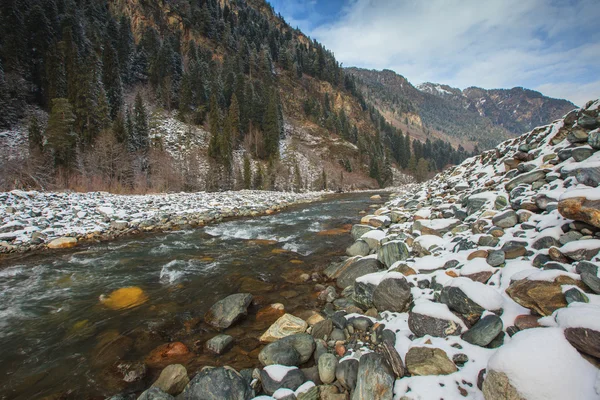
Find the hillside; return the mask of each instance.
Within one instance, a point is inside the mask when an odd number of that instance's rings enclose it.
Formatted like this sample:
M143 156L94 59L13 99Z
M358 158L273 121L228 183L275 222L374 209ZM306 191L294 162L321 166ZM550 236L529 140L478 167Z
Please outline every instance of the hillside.
M431 138L438 138L449 141L456 146L461 145L468 149L479 148L489 148L504 140L560 117L576 107L567 101L551 99L533 91L518 88L507 90L489 90L470 88L464 91L444 85L428 83L415 87L404 77L389 70L377 71L351 67L345 70L358 79L358 85L368 102L374 104L390 123L420 140Z
M0 182L2 188L101 190L121 192L222 190L243 188L289 190L370 188L388 185L401 167L415 172L421 158L422 176L468 157L445 142L413 143L365 102L351 75L343 70L330 51L292 27L263 0L233 1L203 0L192 3L131 0L66 2L23 0L12 0L2 3L0 31L6 45L0 46L0 166L5 172Z
M508 89L494 89L488 90L475 87L467 87L464 91L444 85L435 84L427 82L418 86L419 90L460 104L467 109L489 119L495 124L503 127L515 134L527 131L561 117L577 106L567 100L550 98L536 91L519 87Z

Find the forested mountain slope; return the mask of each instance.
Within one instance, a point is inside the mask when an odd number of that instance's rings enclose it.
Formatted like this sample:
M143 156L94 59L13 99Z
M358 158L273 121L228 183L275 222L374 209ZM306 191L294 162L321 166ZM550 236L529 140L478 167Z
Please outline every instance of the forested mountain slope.
M6 0L0 7L0 139L4 190L13 187L100 189L115 191L180 190L215 190L247 187L286 190L383 186L392 182L393 170L398 167L416 170L421 158L425 173L467 157L443 142L411 143L400 130L387 123L378 110L367 105L354 82L325 47L291 27L263 0L233 1L203 0L196 1L90 0Z

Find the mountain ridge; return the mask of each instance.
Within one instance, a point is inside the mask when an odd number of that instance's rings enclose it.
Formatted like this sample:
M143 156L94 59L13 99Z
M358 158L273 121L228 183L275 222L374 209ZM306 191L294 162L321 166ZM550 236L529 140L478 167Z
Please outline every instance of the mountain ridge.
M389 69L379 71L347 66L345 70L357 78L359 87L365 97L379 109L393 125L408 131L410 136L424 140L428 137L436 137L469 148L491 148L502 141L559 118L576 107L573 103L560 99L549 98L539 92L524 88L500 89L487 90L473 86L462 90L445 84L426 82L415 86L405 77Z

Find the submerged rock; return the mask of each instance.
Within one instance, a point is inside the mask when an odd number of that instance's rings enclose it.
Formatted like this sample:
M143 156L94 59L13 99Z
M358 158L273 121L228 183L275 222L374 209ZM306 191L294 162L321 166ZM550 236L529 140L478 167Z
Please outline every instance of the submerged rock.
M118 289L112 292L107 296L102 295L100 298L100 302L105 306L111 309L116 310L131 308L142 304L146 302L148 298L144 291L141 288L133 286L134 287L127 287Z
M252 295L248 293L239 293L228 296L214 304L205 315L204 318L207 323L217 328L224 329L229 327L247 314L247 309L252 301Z

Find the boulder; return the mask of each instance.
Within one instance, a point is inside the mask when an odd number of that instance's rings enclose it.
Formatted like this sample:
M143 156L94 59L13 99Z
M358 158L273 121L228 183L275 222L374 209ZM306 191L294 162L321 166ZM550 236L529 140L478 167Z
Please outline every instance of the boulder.
M261 342L271 343L279 339L299 333L304 333L309 325L302 319L286 313L275 322L269 328L260 338Z
M188 377L186 368L180 364L171 364L163 369L157 380L151 385L160 389L164 392L174 396L182 392L189 382L190 381Z
M374 228L368 225L361 224L357 224L352 226L351 230L351 234L354 239L354 240L358 240L364 234L372 230L374 230Z
M409 253L408 248L404 242L399 240L394 240L384 244L378 249L377 254L377 259L384 264L388 268L392 266L396 261L401 261L405 260L409 257Z
M300 365L300 355L294 347L290 343L279 340L265 346L260 352L258 357L261 364L265 366L278 364L288 366L296 366Z
M492 222L494 225L504 229L514 227L518 222L518 216L516 212L512 210L507 211L503 212L496 215L492 218Z
M580 275L583 282L586 285L596 294L600 294L600 278L595 274L593 274L589 272L582 272Z
M247 309L252 301L252 295L248 293L239 293L228 296L214 304L205 315L204 318L207 323L217 328L224 329L229 327L247 314Z
M445 337L453 335L458 335L462 332L462 327L454 321L433 317L428 315L411 312L409 312L408 323L410 329L416 336L421 337L427 335L438 337Z
M311 335L316 339L324 339L328 338L331 333L333 329L333 324L332 320L328 318L320 321L315 324L312 328Z
M546 172L542 170L535 170L528 173L522 174L514 178L505 185L506 192L510 192L520 184L531 184L536 181L544 179L546 175Z
M330 353L326 353L321 356L318 360L318 364L319 376L321 381L326 384L332 384L336 377L336 370L338 363L336 356Z
M512 282L505 292L516 302L522 306L544 316L551 315L555 310L568 306L560 284L553 282L530 280L524 279Z
M352 298L357 305L365 309L369 309L373 307L373 294L376 288L376 286L370 283L364 282L355 281L354 286L354 290L352 296Z
M206 342L206 348L214 353L218 354L222 354L230 348L233 343L233 338L228 335L217 335L211 339Z
M118 289L112 292L108 296L102 295L100 297L100 302L105 306L111 309L116 310L126 309L138 306L144 303L148 300L148 297L141 288L133 286L134 287L127 287Z
M159 388L155 387L151 387L142 393L137 399L138 400L174 400L175 398L171 395L167 393L166 393Z
M517 390L511 383L505 373L492 370L489 370L483 383L483 393L485 400L528 400L521 396Z
M600 358L600 332L592 329L580 327L569 327L564 330L565 337L571 345L581 352L589 355L593 357Z
M305 380L305 376L301 370L293 367L286 367L278 365L274 365L263 368L260 373L261 382L263 389L267 394L271 395L279 389L283 388L295 390L303 384Z
M376 400L392 400L393 396L394 376L391 368L380 354L376 353L369 353L362 356L359 361L358 378L356 386L352 396L352 400L361 400L365 399Z
M236 371L229 367L218 367L220 368L205 367L202 371L195 376L189 383L183 392L178 398L178 400L195 400L199 399L208 400L251 400L254 396L254 392L247 381Z
M447 286L442 289L440 296L440 301L448 306L448 308L462 315L471 322L475 322L486 309L481 306L467 296L459 287Z
M455 364L451 361L443 350L438 348L420 347L411 347L407 353L405 358L408 371L412 376L443 375L447 375L457 371L458 370Z
M479 320L477 323L466 332L462 334L462 339L472 344L483 347L489 344L502 332L503 324L501 319L495 315L487 315Z
M46 246L51 249L64 249L71 248L76 246L78 242L76 238L70 237L63 237L52 240Z
M369 254L370 252L370 248L368 244L363 240L359 239L360 240L357 240L350 246L346 249L346 254L351 257L356 256L365 256Z
M356 278L371 273L377 272L384 269L384 265L378 260L371 258L362 258L353 262L344 269L339 275L336 282L337 286L342 289L353 285Z
M382 280L373 292L373 304L380 312L385 310L395 312L406 312L412 299L411 288L406 279L404 277L400 278L389 278Z
M350 358L346 360L339 363L336 369L336 378L338 381L346 390L351 391L355 389L358 378L359 361L353 358Z

